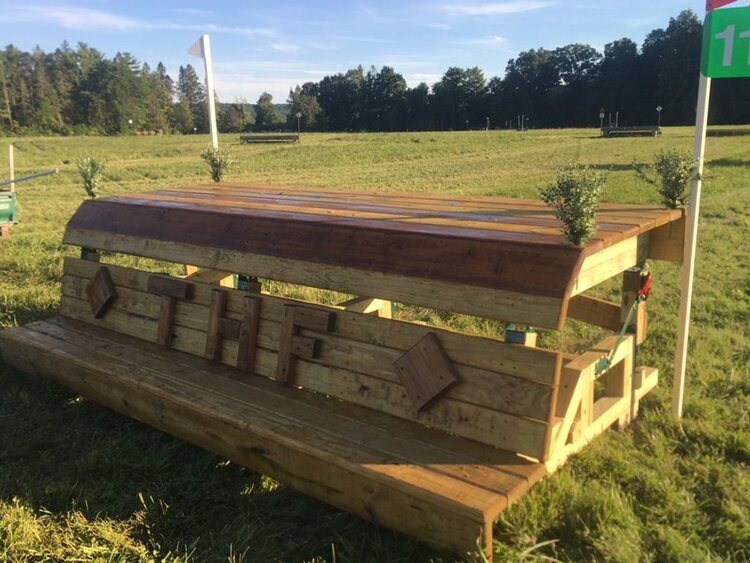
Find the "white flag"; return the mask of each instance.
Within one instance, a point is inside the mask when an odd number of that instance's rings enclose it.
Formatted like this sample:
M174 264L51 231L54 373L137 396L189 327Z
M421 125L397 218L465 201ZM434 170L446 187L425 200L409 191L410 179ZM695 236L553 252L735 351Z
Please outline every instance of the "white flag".
M188 53L195 56L203 58L204 54L203 35L188 49Z

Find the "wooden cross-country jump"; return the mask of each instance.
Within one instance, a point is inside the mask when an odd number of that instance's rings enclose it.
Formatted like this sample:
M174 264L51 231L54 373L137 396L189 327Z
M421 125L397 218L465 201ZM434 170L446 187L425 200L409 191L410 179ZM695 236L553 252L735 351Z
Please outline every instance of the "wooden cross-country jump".
M440 549L463 553L480 548L491 558L493 521L503 510L609 426L628 424L638 413L639 400L657 384L657 370L635 364L635 351L647 333L645 260L681 261L685 222L681 211L620 204L602 204L595 236L582 249L566 242L550 209L540 201L426 194L358 192L219 184L85 201L69 222L63 242L83 248L82 258L66 258L59 316L0 333L2 360L27 372L49 376L104 405L272 477L297 490ZM608 335L597 345L574 355L392 319L391 302L417 305L550 330L562 330L570 318L604 329ZM355 296L335 307L266 294L259 283L227 288L234 274L338 291ZM100 250L193 265L190 275L172 276L100 262ZM587 291L618 276L623 293L619 303L591 297Z

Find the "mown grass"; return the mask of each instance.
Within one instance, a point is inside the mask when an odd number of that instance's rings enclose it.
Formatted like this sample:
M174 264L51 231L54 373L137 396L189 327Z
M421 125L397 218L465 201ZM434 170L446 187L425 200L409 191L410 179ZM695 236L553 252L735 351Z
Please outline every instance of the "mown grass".
M661 369L661 386L644 401L639 420L625 432L609 431L504 514L497 524L496 558L511 561L550 557L562 560L661 561L749 560L750 554L750 186L750 152L743 137L709 138L685 418L679 425L669 415L680 269L673 264L653 263L656 287L650 302L650 333L638 362ZM0 363L0 560L318 561L450 561L454 559L286 489L268 479L83 400L54 383L26 376ZM594 130L539 131L522 134L504 132L305 135L300 146L239 146L234 135L222 139L240 161L228 180L378 190L402 190L533 197L565 163L580 162L608 172L607 202L659 203L648 166L658 148L691 147L692 129L669 129L661 139L598 139ZM16 140L17 174L59 166L59 176L19 186L22 221L0 245L0 326L8 327L53 315L58 302L62 257L75 252L60 245L64 224L84 197L73 166L76 156L95 156L108 162L104 195L209 181L207 170L198 156L207 144L207 137L167 137L159 138L24 138ZM499 334L501 325L410 306L397 314L485 334ZM574 350L596 339L596 332L573 323L562 333L543 332L543 344ZM602 287L601 294L617 297L615 283Z

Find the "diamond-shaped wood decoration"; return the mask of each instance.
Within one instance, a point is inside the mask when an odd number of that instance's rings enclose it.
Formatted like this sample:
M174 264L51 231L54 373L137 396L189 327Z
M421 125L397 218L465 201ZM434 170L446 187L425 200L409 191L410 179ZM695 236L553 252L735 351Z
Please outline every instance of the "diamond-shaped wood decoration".
M418 411L422 411L433 401L459 380L454 366L443 349L435 333L428 333L425 337L393 363L395 369L410 399Z
M106 267L100 267L86 286L85 291L93 314L95 318L101 318L106 312L116 298L117 294L108 270Z

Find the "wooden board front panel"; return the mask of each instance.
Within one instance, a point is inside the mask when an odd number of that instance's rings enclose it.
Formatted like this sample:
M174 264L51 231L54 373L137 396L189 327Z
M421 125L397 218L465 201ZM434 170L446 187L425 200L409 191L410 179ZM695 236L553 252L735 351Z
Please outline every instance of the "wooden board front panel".
M334 333L322 333L300 328L300 336L320 340L320 358L296 358L295 384L349 401L537 458L543 457L552 390L555 382L558 353L503 344L499 342L351 312L337 311ZM120 297L104 321L95 321L83 306L81 289L92 271L92 265L82 260L66 259L61 314L155 342L157 338L160 297L147 294L147 274L126 268L109 267ZM416 412L391 364L429 332L435 332L457 372L460 382L423 413ZM191 302L178 302L175 314L173 348L191 353L203 350L209 323L210 285L196 283ZM284 305L293 304L309 307L304 303L262 295L254 372L274 378L276 371ZM245 293L227 289L226 317L242 320ZM237 365L238 342L224 339L220 360L230 365ZM330 308L310 307L330 312Z

